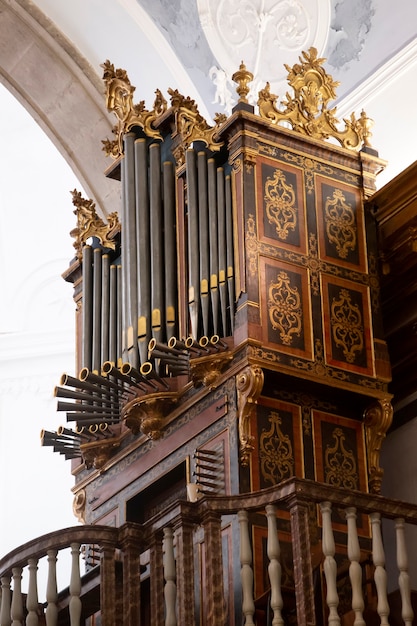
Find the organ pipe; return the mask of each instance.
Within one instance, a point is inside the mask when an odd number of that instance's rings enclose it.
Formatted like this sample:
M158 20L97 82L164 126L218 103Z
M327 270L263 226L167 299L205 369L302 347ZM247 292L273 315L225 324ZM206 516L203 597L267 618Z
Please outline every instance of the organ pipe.
M149 197L148 168L148 151L146 139L140 138L135 141L135 173L136 195L136 218L137 240L138 314L138 339L139 359L142 364L146 360L147 346L151 336L150 322L151 318L151 281L149 256L150 246L150 220Z
M217 170L217 198L218 220L218 279L220 302L221 316L223 335L227 335L227 296L226 273L226 256L227 252L226 229L226 215L224 170L220 166Z
M86 245L83 250L82 270L83 274L83 291L82 314L82 366L87 367L91 369L92 363L92 345L93 323L93 306L92 302L93 292L93 254L91 246Z
M102 338L101 333L102 309L102 252L100 248L95 248L93 252L93 322L92 345L92 367L93 371L97 372L100 370L101 358L101 342Z
M110 330L110 259L108 254L102 254L102 295L101 308L102 312L101 321L101 340L100 363L109 360L110 348L109 350Z
M228 291L229 313L229 320L231 333L233 333L234 325L234 313L235 291L234 266L233 226L232 192L231 181L231 177L226 175L225 186L225 198L226 220L226 245L227 283Z
M208 186L209 208L210 240L210 290L213 316L213 330L214 334L219 334L218 322L219 302L218 279L219 260L218 249L218 218L217 195L217 184L216 165L214 159L209 159L208 164Z
M202 319L202 329L204 334L209 333L210 315L209 280L209 265L210 261L209 242L209 225L208 202L207 177L207 158L205 152L199 152L197 156L198 176L198 214L199 236L200 264L200 291Z
M169 340L177 332L177 271L176 218L175 176L173 163L169 161L165 161L163 165L163 194L164 216L164 236L165 258L165 291L166 339Z
M188 212L188 297L191 333L196 338L199 330L198 326L200 309L199 284L199 235L198 212L198 197L196 155L192 148L187 150L186 155L187 206Z
M162 208L161 171L160 144L155 143L150 146L150 195L151 227L151 278L152 282L151 301L151 319L152 335L160 341L165 338L163 336L164 320L162 318L164 310L164 250Z

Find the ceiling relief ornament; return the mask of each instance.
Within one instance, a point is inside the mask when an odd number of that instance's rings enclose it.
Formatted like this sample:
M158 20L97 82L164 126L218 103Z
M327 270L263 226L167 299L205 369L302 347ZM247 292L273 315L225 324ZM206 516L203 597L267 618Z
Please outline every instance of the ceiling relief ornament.
M214 101L224 105L229 113L231 108L231 77L242 58L254 74L253 88L249 100L254 102L260 86L273 77L272 88L282 91L285 85L285 70L278 67L277 59L284 58L290 63L296 62L300 51L314 45L321 51L326 47L331 18L331 6L328 0L196 0L202 28L212 51L218 63L218 67L211 68L210 75L216 88L216 93Z

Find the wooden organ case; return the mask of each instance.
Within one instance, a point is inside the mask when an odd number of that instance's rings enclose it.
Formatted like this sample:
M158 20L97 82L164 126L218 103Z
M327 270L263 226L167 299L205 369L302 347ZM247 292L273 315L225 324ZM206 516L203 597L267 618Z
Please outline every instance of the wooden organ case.
M218 115L212 127L200 115L194 101L170 89L170 105L158 89L152 111L133 103L133 90L125 71L103 64L108 109L116 115L115 138L102 142L112 162L106 174L121 184L122 214L108 216L107 223L98 216L93 202L73 191L77 226L74 231L76 256L63 277L74 284L77 313L78 376L64 375L56 391L59 411L65 412L68 424L54 433L43 433L43 442L72 460L75 479L74 512L86 523L120 525L126 521L145 522L175 500L255 492L295 476L354 490L380 492L382 473L379 462L380 446L393 417L388 390L390 368L381 324L375 219L363 206L375 188L375 177L384 165L369 143L371 122L364 113L339 123L328 103L335 98L336 86L312 47L288 73L288 82L293 94L280 104L267 85L259 94L256 110L247 100L252 76L243 63L234 76L239 100L230 116ZM262 612L262 597L268 591L264 573L265 525L255 514L250 520L254 545L255 596ZM240 610L233 598L234 580L240 573L234 538L238 520L232 518L224 529L223 549L230 557L226 579L229 617ZM283 578L291 588L289 518L284 513L278 517L284 555L289 554ZM195 539L204 581L204 548L196 528ZM320 525L320 517L313 506L310 522L313 529ZM369 527L358 525L364 542L369 535Z

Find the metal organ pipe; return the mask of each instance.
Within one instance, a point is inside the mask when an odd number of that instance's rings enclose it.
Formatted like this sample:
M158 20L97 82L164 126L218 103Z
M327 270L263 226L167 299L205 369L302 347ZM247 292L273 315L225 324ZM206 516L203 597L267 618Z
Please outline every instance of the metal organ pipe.
M93 304L92 300L93 292L93 254L91 246L87 245L83 248L82 270L83 280L82 324L82 366L91 369L92 363L92 347L93 325Z
M224 169L220 166L217 170L217 199L218 221L218 258L219 262L218 273L218 278L220 301L221 318L223 331L223 336L227 336L227 296L226 273L226 251L227 247L226 236L226 218L225 195Z
M102 250L99 248L95 248L93 252L93 322L92 345L92 367L93 371L98 372L100 371L101 359L101 319L102 311L101 307L102 301Z
M205 334L209 334L210 314L209 281L210 258L209 245L209 224L208 201L207 176L207 157L205 152L199 152L197 156L198 176L198 213L199 235L200 265L200 291L203 332Z
M111 264L110 268L109 287L109 352L108 359L115 364L117 363L117 359L118 353L117 349L118 343L118 307L117 284L118 273L117 266Z
M234 272L234 250L233 219L232 196L231 178L229 174L225 180L225 199L226 221L226 253L227 275L228 298L229 306L229 314L230 330L233 334L234 322L235 285Z
M132 132L124 135L124 171L123 188L124 192L122 230L124 234L122 244L122 263L124 302L126 306L124 331L124 349L123 357L134 366L138 364L137 341L138 300L137 293L137 265L136 220L135 181L135 157L134 148L135 136Z
M209 159L208 164L208 179L209 201L210 246L210 288L213 318L213 330L214 334L219 334L218 324L219 312L219 301L218 278L219 265L218 244L218 221L217 198L217 184L216 165L214 159Z
M150 218L148 172L148 149L146 139L140 138L135 141L135 174L136 196L136 221L137 243L137 266L138 288L138 339L139 359L142 364L146 360L147 346L151 336L150 320L151 316L151 279L149 258L150 244Z
M110 318L110 259L108 254L102 254L102 297L101 308L102 312L101 319L101 355L100 362L109 360Z
M196 156L194 150L191 148L186 151L186 171L187 193L188 221L188 298L191 329L191 334L196 338L199 332L198 325L200 309L199 282L199 235L198 212L198 197Z
M150 167L149 171L150 179L149 183L150 191L151 255L151 280L152 284L151 293L151 318L152 336L159 341L163 340L163 331L164 321L162 317L164 313L164 251L163 228L162 203L161 176L161 168L160 145L155 143L149 147L150 157Z
M177 326L177 270L176 221L176 206L175 179L174 166L172 162L168 161L163 163L163 194L164 216L164 237L165 259L165 311L166 337L167 341L176 334Z

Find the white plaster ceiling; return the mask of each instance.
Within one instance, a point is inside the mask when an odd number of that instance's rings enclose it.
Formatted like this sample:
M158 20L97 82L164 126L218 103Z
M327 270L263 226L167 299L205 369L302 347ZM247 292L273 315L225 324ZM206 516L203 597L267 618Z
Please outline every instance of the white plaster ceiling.
M373 145L389 163L386 172L380 176L379 187L416 159L417 125L404 103L414 102L417 94L417 2L397 0L395 5L389 0L175 0L73 0L69 3L52 0L36 0L36 4L63 32L88 60L96 72L100 74L100 65L107 57L117 66L126 69L136 92L137 100L143 99L151 106L155 89L177 88L197 101L203 115L210 117L224 105L229 106L236 94L230 78L243 58L249 70L256 74L254 81L255 89L269 79L273 92L283 97L286 88L284 63L291 65L296 62L301 51L314 45L325 59L327 71L339 82L337 105L340 117L364 110L375 121Z

